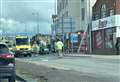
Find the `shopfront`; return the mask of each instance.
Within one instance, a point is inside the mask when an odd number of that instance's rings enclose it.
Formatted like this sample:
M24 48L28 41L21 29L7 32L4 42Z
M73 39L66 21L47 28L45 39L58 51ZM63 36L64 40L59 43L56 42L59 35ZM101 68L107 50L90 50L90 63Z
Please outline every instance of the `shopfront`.
M115 48L116 38L119 37L120 37L120 15L115 15L111 16L101 19L93 21L92 22L92 45L93 53L98 54L115 54Z

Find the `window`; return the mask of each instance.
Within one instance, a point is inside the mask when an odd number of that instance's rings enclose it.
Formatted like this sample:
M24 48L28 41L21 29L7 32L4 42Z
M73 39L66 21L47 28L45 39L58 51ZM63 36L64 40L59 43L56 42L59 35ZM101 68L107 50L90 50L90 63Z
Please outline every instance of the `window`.
M110 11L110 16L114 15L114 10L112 8Z
M83 2L84 2L84 0L80 0Z
M60 8L59 6L60 13L62 9L62 3L60 3Z
M61 2L61 11L63 8L63 0Z
M94 13L94 18L92 19L96 20L100 18L99 17L97 13L95 15Z
M68 17L68 10L65 14L65 17Z
M99 49L103 48L104 46L103 47L104 40L104 36L103 38L104 31L102 30L98 31L95 31L93 34L93 38L94 36L93 40L94 48Z
M113 48L113 29L106 29L105 32L105 48Z
M28 44L28 40L30 39L27 38L16 38L16 45L27 45Z
M102 18L106 17L106 5L104 3L101 8L101 18Z
M64 0L62 0L61 5L62 3L62 9L64 9Z
M68 0L66 0L66 5L68 5Z
M65 3L65 8L68 4L68 0L65 0L64 5Z
M84 20L85 14L85 8L82 8L82 13L81 11L82 15L82 20Z
M60 11L60 7L61 6L57 5L57 13L61 12Z

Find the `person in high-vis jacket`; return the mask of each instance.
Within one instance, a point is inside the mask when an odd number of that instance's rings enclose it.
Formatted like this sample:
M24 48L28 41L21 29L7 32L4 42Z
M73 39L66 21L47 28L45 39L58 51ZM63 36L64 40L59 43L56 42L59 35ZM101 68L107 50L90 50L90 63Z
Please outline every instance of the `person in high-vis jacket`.
M62 50L64 45L62 41L58 40L56 43L56 47L58 52L58 54L61 58L63 55Z
M37 43L35 41L32 47L32 51L35 56L37 56L39 53L39 47Z

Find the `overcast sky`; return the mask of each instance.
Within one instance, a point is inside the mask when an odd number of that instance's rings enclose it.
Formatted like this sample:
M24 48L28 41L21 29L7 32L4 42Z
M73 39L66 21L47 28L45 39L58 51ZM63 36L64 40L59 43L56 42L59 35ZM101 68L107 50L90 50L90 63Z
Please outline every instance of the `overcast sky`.
M49 34L51 30L51 24L52 22L51 15L54 14L54 0L1 0L0 3L0 18L4 18L6 21L11 20L13 23L10 25L6 26L7 30L9 27L9 31L15 31L19 32L28 31L32 33L36 31L35 28L37 28L37 17L36 13L39 12L39 22L40 30L39 32L41 33L45 33ZM26 31L25 29L26 26Z

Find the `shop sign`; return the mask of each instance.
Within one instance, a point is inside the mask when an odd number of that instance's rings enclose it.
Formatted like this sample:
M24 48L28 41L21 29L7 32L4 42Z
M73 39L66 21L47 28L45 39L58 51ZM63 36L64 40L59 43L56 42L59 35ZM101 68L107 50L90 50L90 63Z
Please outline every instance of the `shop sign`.
M118 27L120 27L120 15L116 15L115 20L115 25Z
M74 33L73 32L70 36L71 43L79 42L78 41L78 34Z
M117 27L116 33L116 37L120 37L120 27Z
M0 29L0 35L4 34L3 33L2 29L1 31Z
M120 24L117 22L120 21L120 15L114 15L112 16L111 16L104 18L94 21L92 21L92 31L98 30L101 29L109 28L117 26L120 26Z
M66 39L69 39L69 34L67 32L66 37Z
M98 28L103 28L107 26L107 20L101 21L100 19L99 21Z

